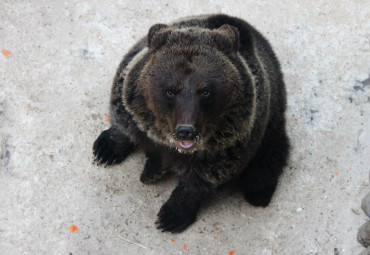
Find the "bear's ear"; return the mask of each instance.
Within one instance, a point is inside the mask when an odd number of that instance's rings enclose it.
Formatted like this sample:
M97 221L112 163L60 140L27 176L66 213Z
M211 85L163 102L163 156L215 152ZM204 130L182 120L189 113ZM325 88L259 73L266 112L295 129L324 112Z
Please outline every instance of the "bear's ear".
M234 50L238 50L240 46L240 37L238 29L236 27L229 25L222 25L222 26L216 29L212 30L212 35L213 39L216 44L218 49L227 53L228 53Z
M167 25L163 24L155 24L149 29L148 38L148 44L150 48L158 48L162 46L167 40L168 37L171 32L171 30Z

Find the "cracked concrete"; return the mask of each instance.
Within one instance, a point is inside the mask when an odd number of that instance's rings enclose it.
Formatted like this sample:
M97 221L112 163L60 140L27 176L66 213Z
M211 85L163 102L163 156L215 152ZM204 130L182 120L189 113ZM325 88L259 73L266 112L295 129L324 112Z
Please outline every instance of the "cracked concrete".
M0 254L227 254L232 250L237 254L333 254L336 247L340 255L359 254L364 249L356 240L357 229L368 219L360 208L362 198L369 192L370 140L370 88L369 84L370 60L370 2L361 0L350 1L248 1L234 0L226 2L219 0L181 2L172 0L162 1L44 1L0 1L0 49L4 50L0 56L0 196ZM99 133L110 125L105 119L108 108L110 89L115 71L122 57L137 39L145 35L152 24L161 22L165 23L184 16L222 12L243 18L251 23L269 39L281 63L288 91L288 132L292 142L291 157L270 207L258 209L247 204L239 193L231 187L221 190L199 215L197 222L181 234L174 235L157 231L154 224L157 212L176 184L176 178L154 185L143 185L138 180L145 161L142 153L133 154L122 164L107 169L92 165L92 143ZM145 245L149 250L125 241L121 237ZM67 230L73 223L79 229L72 233Z

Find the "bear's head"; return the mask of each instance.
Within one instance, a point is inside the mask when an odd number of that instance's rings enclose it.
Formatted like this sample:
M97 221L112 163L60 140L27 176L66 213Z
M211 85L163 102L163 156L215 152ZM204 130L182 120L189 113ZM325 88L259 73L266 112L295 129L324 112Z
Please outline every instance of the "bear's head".
M245 97L244 89L238 69L232 59L237 59L240 41L237 28L226 25L213 30L198 28L172 28L162 24L152 26L148 35L148 46L144 56L129 73L125 82L124 100L126 107L131 114L141 130L147 133L148 137L157 142L176 149L180 152L191 153L197 150L202 150L217 146L219 147L235 139L244 124L240 118L249 114L238 108L251 100Z

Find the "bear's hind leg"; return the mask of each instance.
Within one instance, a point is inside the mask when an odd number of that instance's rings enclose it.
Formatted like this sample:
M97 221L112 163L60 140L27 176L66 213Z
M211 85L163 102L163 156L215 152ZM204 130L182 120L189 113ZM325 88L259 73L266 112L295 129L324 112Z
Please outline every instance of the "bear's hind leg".
M156 153L152 153L147 151L146 153L147 159L145 164L144 169L140 177L140 181L145 184L152 184L162 179L169 171L165 169L162 169L161 155L159 155Z
M98 165L102 164L109 165L117 164L123 161L134 149L134 145L127 136L119 132L117 128L111 127L110 129L103 131L93 144L93 153L95 157L94 162L97 162Z
M282 172L283 168L287 163L289 146L288 139L285 132L284 123L282 123L279 128L271 129L267 129L265 136L262 141L261 145L255 157L244 170L240 179L240 187L247 202L255 206L261 206L265 207L269 204L275 190L279 177Z

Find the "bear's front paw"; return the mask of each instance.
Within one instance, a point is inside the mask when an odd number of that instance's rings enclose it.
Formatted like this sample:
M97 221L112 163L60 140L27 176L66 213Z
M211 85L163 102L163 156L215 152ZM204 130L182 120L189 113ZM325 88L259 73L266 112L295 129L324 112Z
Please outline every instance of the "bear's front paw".
M158 229L162 229L162 232L166 231L174 233L178 233L184 230L195 221L196 217L197 210L188 207L169 200L163 205L158 214L158 219L156 223Z
M126 136L120 135L115 134L112 128L102 132L99 136L94 143L93 148L93 153L95 157L94 162L97 162L98 165L102 164L109 165L117 164L123 161L129 154L133 149L133 145Z

